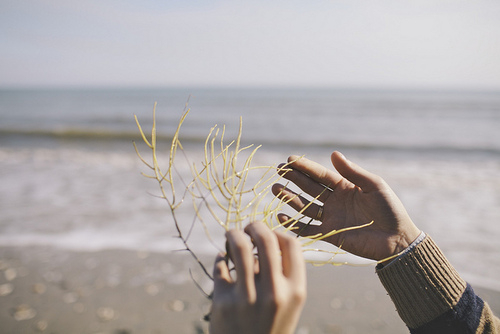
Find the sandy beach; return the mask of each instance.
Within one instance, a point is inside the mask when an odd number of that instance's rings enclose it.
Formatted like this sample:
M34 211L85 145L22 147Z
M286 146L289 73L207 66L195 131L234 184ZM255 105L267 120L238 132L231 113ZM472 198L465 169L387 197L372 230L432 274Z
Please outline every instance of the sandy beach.
M209 303L190 278L190 268L193 276L205 290L210 291L210 282L202 274L190 256L182 253L166 254L117 250L94 252L75 252L45 247L2 247L0 252L0 321L3 333L203 333L207 332L207 324L201 319L209 309ZM396 314L394 307L375 275L373 267L326 266L316 267L308 266L308 300L296 333L404 333L408 331ZM491 305L496 313L500 315L500 293L487 290L477 290Z

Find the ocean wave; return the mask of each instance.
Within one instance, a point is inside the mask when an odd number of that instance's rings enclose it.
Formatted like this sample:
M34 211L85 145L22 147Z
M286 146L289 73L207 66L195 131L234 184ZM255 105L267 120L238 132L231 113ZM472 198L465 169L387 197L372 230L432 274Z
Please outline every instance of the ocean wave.
M261 145L266 149L275 150L281 150L285 148L300 148L327 149L334 148L339 150L385 151L423 153L423 152L434 153L446 152L451 153L469 153L495 155L500 155L500 146L472 144L467 146L451 143L417 143L394 141L395 142L367 141L325 140L305 140L301 137L282 138L259 136L253 138L248 135L242 138L242 143L246 145L252 144ZM99 129L79 128L49 129L17 128L0 128L0 140L8 138L18 139L55 138L64 140L89 141L109 140L142 142L142 138L138 130L128 129ZM206 140L206 134L199 131L186 131L180 135L181 142L185 144L203 144ZM169 142L174 138L159 131L156 139L161 142ZM233 136L226 136L225 140L228 144Z
M22 137L26 138L33 137L50 137L63 139L100 140L109 140L107 139L141 141L143 140L138 130L129 130L91 129L74 128L58 129L5 129L0 129L0 137ZM184 139L191 142L201 142L206 139L203 137L194 136ZM158 134L156 139L164 141L171 140L173 136Z
M137 132L129 131L117 131L85 129L76 129L78 128L70 129L26 129L4 128L0 130L0 136L10 136L53 137L82 138L140 138L140 136Z

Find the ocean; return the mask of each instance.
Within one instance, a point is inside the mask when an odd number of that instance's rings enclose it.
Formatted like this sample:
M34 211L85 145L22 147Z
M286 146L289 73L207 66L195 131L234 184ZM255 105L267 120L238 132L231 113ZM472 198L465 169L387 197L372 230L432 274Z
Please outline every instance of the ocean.
M157 185L139 173L146 170L135 154L132 141L141 142L134 119L134 113L146 128L151 126L152 112L155 102L159 138L165 139L163 150L167 153L168 143L186 106L191 110L183 126L180 139L191 162L200 163L205 139L212 125L226 126L226 138L233 138L237 133L241 116L243 124L242 142L262 146L255 158L256 163L270 165L285 161L290 154L304 155L330 167L329 156L335 149L343 152L348 158L384 178L400 197L416 225L434 238L457 269L470 283L500 291L500 107L500 92L343 90L337 89L259 89L156 88L136 89L0 90L0 246L45 246L82 251L117 249L169 252L181 248L166 203L159 199ZM214 254L218 250L199 232L194 231L190 239L200 252ZM192 220L192 209L188 204L178 216L189 226ZM189 162L182 160L178 166L181 175L189 176Z

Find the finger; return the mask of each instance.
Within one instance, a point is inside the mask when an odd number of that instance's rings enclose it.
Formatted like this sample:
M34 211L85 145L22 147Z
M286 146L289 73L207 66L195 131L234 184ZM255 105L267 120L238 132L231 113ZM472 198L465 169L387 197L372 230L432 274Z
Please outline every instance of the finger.
M305 283L306 277L305 263L302 252L301 246L297 239L290 235L279 232L275 232L281 250L283 271L284 276L294 281L294 285L300 285Z
M290 167L304 174L308 177L321 185L334 189L336 184L342 180L342 176L327 168L315 162L304 157L300 157L291 155L288 159ZM288 172L283 176L288 179L291 177L297 177L297 182L305 182L308 180L299 177L297 173ZM321 188L317 193L319 194L322 190ZM290 180L295 183L300 187L294 180ZM306 186L308 184L303 184ZM303 190L307 192L304 188Z
M213 271L214 285L214 295L223 292L232 282L231 275L230 277L229 269L226 262L224 254L219 253L216 258Z
M296 220L292 220L291 217L285 214L278 214L278 218L281 224L285 227L289 228L291 231L299 236L305 236L303 237L318 235L316 234L328 232L330 231L325 231L324 225L313 225L309 223L304 223Z
M253 248L251 243L242 231L236 230L231 230L226 233L227 239L232 260L235 266L236 274L236 286L244 296L250 300L254 300L256 296L254 277L254 257L252 251Z
M262 277L264 282L270 282L272 284L276 275L281 273L282 266L279 251L279 244L276 235L262 222L249 223L245 228L245 232L249 234L257 248L258 254L260 276Z
M296 185L306 193L322 202L326 201L330 195L332 190L329 186L319 183L307 175L300 171L291 169L283 176L292 182Z
M273 193L284 202L286 203L298 212L309 217L319 220L318 214L320 209L320 205L313 203L302 196L296 193L280 184L275 184L272 188Z
M331 158L332 163L335 168L341 175L354 184L361 188L364 192L368 192L373 191L380 189L380 185L383 181L380 177L374 174L369 172L352 162L346 159L342 153L336 151L332 153Z

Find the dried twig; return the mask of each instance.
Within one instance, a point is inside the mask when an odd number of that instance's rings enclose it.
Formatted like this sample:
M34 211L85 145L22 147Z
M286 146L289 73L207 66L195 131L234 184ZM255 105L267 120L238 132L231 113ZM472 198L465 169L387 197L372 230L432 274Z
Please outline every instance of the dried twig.
M166 201L169 207L177 233L177 237L182 241L186 251L190 253L208 277L212 278L205 266L189 245L188 241L193 225L200 222L208 239L213 243L207 224L216 224L225 230L236 229L243 229L245 225L254 220L264 221L271 229L282 227L288 230L295 228L296 223L304 216L304 212L321 194L287 221L282 223L277 218L278 213L292 198L281 200L274 196L268 200L271 186L282 178L293 161L280 167L274 165L264 166L254 166L252 162L260 146L251 145L242 147L241 143L242 133L242 121L240 117L239 130L236 139L226 142L224 125L221 129L216 124L209 132L204 143L202 162L191 164L191 179L187 183L180 175L174 166L179 149L187 157L180 140L180 129L190 110L184 112L173 135L168 154L168 162L163 170L158 161L158 146L156 130L156 104L154 105L152 130L148 139L135 115L135 119L143 141L151 151L151 157L149 161L143 158L134 142L134 147L139 158L152 173L144 176L157 181L160 191L160 197ZM180 206L185 203L186 197L190 197L195 216L187 234L184 233L176 214ZM305 251L326 252L323 250L307 248L313 243L341 232L366 227L374 222L307 237L299 236ZM330 264L345 264L336 262L334 258L339 252L330 252L331 258L326 261L310 261L317 265ZM209 214L200 214L204 207ZM180 191L176 188L180 185L184 188Z

